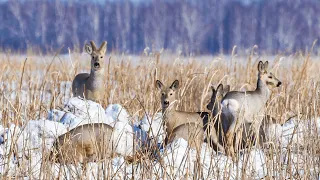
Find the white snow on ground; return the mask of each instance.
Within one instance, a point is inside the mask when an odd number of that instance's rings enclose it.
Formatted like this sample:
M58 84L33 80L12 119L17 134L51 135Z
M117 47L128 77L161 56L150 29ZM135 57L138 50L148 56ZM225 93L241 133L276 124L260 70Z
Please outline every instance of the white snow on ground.
M266 138L267 141L279 143L281 140L282 133L282 129L283 127L279 124L270 124L265 127L264 127Z
M37 78L30 81L22 82L22 88L20 91L20 83L14 82L15 81L9 82L0 82L0 88L6 98L13 102L15 102L18 98L20 103L24 104L28 104L32 103L35 97L38 98L42 98L42 100L46 101L50 101L52 97L51 90L52 87L53 89L53 82L50 82L46 81L46 83L43 89L34 89L34 87L38 87L42 86L42 84L43 80ZM71 91L72 82L70 81L61 81L59 87L54 87L56 91L62 92L61 93L61 95L64 100L70 99ZM39 74L35 75L39 77ZM45 93L43 91L44 89ZM42 74L41 77L43 76Z
M17 135L20 131L20 128L16 126L13 124L11 124L9 128L6 128L2 129L3 134L0 136L2 137L4 141L2 145L1 143L0 150L1 154L0 162L0 171L2 175L5 172L10 173L14 173L14 169L16 165L16 163L15 159L12 154L10 157L9 157L12 145L16 140L16 133Z
M2 156L5 156L7 161L9 160L9 167L2 163L0 167L1 172L6 171L10 174L14 174L14 169L16 166L16 161L19 159L33 158L32 159L30 166L26 166L25 171L29 171L28 167L32 167L31 171L37 175L40 171L40 163L42 156L42 152L46 152L51 149L52 144L57 136L61 134L66 132L66 127L60 123L46 120L31 120L23 127L18 127L12 124L9 128L3 130L4 134L2 136L5 142L0 146L3 153ZM15 150L16 154L9 154L13 151L11 149ZM4 159L1 159L3 163ZM21 163L20 166L24 166Z
M237 165L233 164L232 160L226 156L222 154L217 154L209 147L204 143L201 150L200 159L203 168L203 174L206 179L223 179L225 174L223 173L224 171L228 172L228 178L233 179L239 179L239 175L242 168L245 168L248 176L252 177L253 173L256 179L263 178L266 174L265 158L264 154L261 150L255 149L248 153L242 156ZM168 176L169 174L171 179L180 179L187 176L191 179L194 174L193 167L194 169L197 154L196 150L188 148L188 142L181 138L176 140L167 146L163 151L162 156L166 165L166 172ZM249 159L245 167L243 159ZM156 168L160 168L159 163ZM220 174L216 173L220 171Z
M125 155L132 155L133 147L133 141L134 133L129 114L128 113L121 105L117 104L111 104L106 108L105 113L106 119L104 122L114 127L113 137L113 141L116 145L116 150L115 150L118 154Z
M33 151L37 151L42 152L43 148L45 148L45 150L50 150L53 143L58 136L66 132L67 132L67 128L62 124L61 123L47 120L30 120L26 125L26 126L22 128L21 134L18 135L17 148L19 153L29 153L27 152L31 150L27 148L31 148Z
M40 172L41 164L40 164L43 152L49 152L51 148L53 143L58 136L66 132L67 128L62 124L58 122L51 121L42 119L44 120L30 120L25 126L21 128L21 133L17 137L17 146L18 158L28 159L29 158L34 159L31 162L31 170L36 178ZM26 167L30 167L30 165L26 165Z
M141 174L138 167L142 164L130 165L125 165L124 156L128 155L132 155L133 143L133 139L140 139L142 143L136 143L142 146L150 139L158 137L158 143L162 143L164 136L164 130L162 126L162 114L158 113L153 116L147 114L140 122L136 122L133 126L132 120L127 111L120 104L111 104L104 110L100 104L90 101L86 101L79 98L71 98L66 104L64 110L52 110L48 115L48 120L43 119L39 120L30 120L24 127L17 127L12 125L8 128L0 127L0 172L8 171L10 175L15 173L15 169L17 165L16 161L21 159L32 158L31 165L25 167L30 167L36 178L40 171L40 161L42 157L42 152L49 151L56 137L81 124L96 122L106 123L114 127L114 134L113 141L117 143L116 152L122 155L111 160L112 172L116 179L130 178L135 167L135 175ZM243 153L237 165L232 162L230 158L222 154L217 154L204 143L200 154L203 173L206 178L213 179L220 179L224 177L226 171L230 179L238 179L240 175L241 169L245 169L246 175L256 179L263 178L266 174L266 158L262 150L258 149L253 149L249 152ZM183 139L177 139L166 147L162 149L160 155L166 166L163 168L159 162L154 162L153 172L165 173L173 178L180 178L188 176L192 179L194 163L197 154L195 150L189 148L187 142ZM292 119L282 126L278 124L270 125L266 131L268 137L276 137L273 141L279 141L282 149L286 149L290 142L300 145L304 142L304 135L309 134L303 132L312 127L320 137L320 118L318 119L309 121ZM98 173L98 165L95 163L90 163L88 171ZM17 157L11 156L9 162L7 157L12 148L16 148ZM299 157L291 157L292 161L297 161ZM17 142L16 146L12 146L10 142ZM286 156L284 152L283 158L285 163ZM249 158L249 162L242 161ZM5 166L4 160L8 161Z
M69 115L73 118L69 119L69 117L63 117L60 121L71 128L71 129L77 126L82 124L93 123L105 123L109 122L109 119L107 119L105 112L101 105L95 102L88 100L83 100L82 98L74 97L75 98L70 98L68 102L66 103L63 111L72 113L75 117L72 117L72 115Z
M109 125L113 126L117 121L126 122L130 122L129 117L130 119L130 117L127 111L119 104L111 104L110 106L109 104L105 111L105 113L107 117L111 117L111 120L107 121Z
M0 127L0 143L1 145L4 141L4 136L6 133L7 129L5 129L1 124ZM1 113L0 115L1 117Z
M292 143L302 143L303 141L303 126L304 126L303 124L299 124L295 119L291 119L283 125L282 130L282 137L281 141L283 146L287 147L292 140Z
M148 140L148 136L147 132L146 132L140 128L140 122L137 122L133 124L133 128L135 139L134 137L136 145L136 147L135 145L136 150L140 150L140 147L144 147L144 146L148 145L149 141Z
M296 144L302 146L304 145L305 141L309 139L308 137L313 135L316 134L320 137L320 118L316 118L318 119L307 120L303 120L291 119L282 126L282 134L281 139L282 147L286 147L289 143Z
M194 162L196 159L196 154L197 154L196 150L188 148L188 142L181 138L174 141L165 148L162 155L164 160L164 164L166 164L167 165L166 172L171 175L173 175L172 179L176 179L178 177L183 177L187 172L188 174L187 169L193 170L194 168ZM191 173L193 172L188 172Z
M149 134L149 138L151 139L154 138L158 138L158 140L157 140L159 144L163 142L165 138L165 134L164 129L162 125L163 121L162 117L162 113L157 113L153 116L147 115L146 114L140 122L140 126L143 131Z

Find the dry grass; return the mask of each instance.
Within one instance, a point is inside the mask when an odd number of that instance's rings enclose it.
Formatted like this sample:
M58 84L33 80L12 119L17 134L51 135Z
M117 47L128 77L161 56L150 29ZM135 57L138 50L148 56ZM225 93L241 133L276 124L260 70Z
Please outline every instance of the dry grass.
M154 85L156 78L167 84L178 78L182 86L180 91L181 99L178 109L188 111L206 111L206 105L210 96L210 84L215 86L219 83L231 85L231 90L245 89L250 90L255 89L257 76L257 61L262 60L269 60L276 75L283 83L281 87L273 91L272 96L268 104L268 113L280 121L286 121L286 113L293 112L300 115L299 120L313 120L319 117L319 83L320 79L319 72L320 67L319 58L297 53L293 55L264 56L250 55L240 57L234 56L220 56L186 57L175 55L150 53L135 56L111 54L110 59L106 58L105 85L105 97L102 103L104 108L111 103L118 103L123 105L133 117L138 116L140 120L147 112L151 115L160 111L159 93ZM0 108L2 117L1 124L6 127L11 123L22 125L33 119L38 119L47 115L47 111L62 105L70 96L70 84L65 82L72 81L75 74L84 71L89 72L89 56L84 54L76 54L53 56L55 55L38 56L32 53L25 55L2 53L0 57L0 83ZM320 131L314 127L310 127L304 132L308 138L304 139L303 146L292 144L287 148L288 156L284 157L281 149L272 149L265 150L276 156L270 156L267 161L268 175L265 179L272 179L276 177L280 179L290 178L301 179L314 179L319 171L319 164L320 143L315 131ZM153 162L146 157L140 156L142 180L151 177L150 168ZM27 176L32 177L31 172L26 171L27 162L17 172L16 177ZM42 171L42 178L50 178L48 167L43 167L46 171ZM297 163L289 155L294 152L300 155ZM305 173L299 174L291 169L302 170ZM283 157L287 159L285 164L281 164ZM48 164L43 158L39 163ZM76 172L77 176L81 178L81 172ZM7 172L3 171L3 176L8 176ZM100 168L108 169L108 165ZM108 174L104 177L112 178ZM13 151L8 156L13 156Z

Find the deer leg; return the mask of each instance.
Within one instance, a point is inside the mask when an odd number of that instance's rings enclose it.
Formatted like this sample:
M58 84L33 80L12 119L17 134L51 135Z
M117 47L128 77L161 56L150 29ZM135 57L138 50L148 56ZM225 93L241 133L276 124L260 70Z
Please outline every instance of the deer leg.
M216 148L217 153L218 151L222 152L225 152L225 148L221 145L217 136L219 134L212 134L210 137L210 144L215 150Z
M260 128L261 124L259 122L258 124L254 124L254 128L253 126L254 129L253 134L254 132L254 137L255 145L259 145L257 144L260 143Z
M236 118L234 118L234 120L230 126L226 134L227 148L227 155L231 156L234 162L235 160L236 162L235 150L234 145L234 141L235 143L235 147L238 148L240 140L241 140L241 136L242 136L239 131L240 128L242 123L241 119L238 117Z
M240 152L242 139L243 133L242 133L243 131L241 127L240 128L241 124L239 123L238 123L239 124L237 130L235 134L235 143L234 141L235 145L235 152L236 156L235 160L238 160L239 150Z
M212 123L207 126L205 134L206 135L207 143L209 143L211 147L212 148L217 152L219 151L224 153L225 151L224 147L220 144L223 143L219 141L220 139L221 134L220 134L222 130L219 128L219 124L216 124ZM214 122L217 123L219 122Z
M225 152L225 148L218 142L217 143L217 150L223 153Z
M250 134L249 132L249 138L252 144L253 145L257 145L258 142L259 144L260 136L260 132L261 120L259 119L255 119L251 125L249 129L250 131L249 130Z
M86 179L87 177L87 170L88 162L86 161L85 160L82 164L82 169L83 173L81 174L83 174L83 178Z
M197 133L196 138L197 136L197 141L199 142L195 142L197 146L196 148L197 150L196 159L197 157L196 163L198 167L196 168L200 170L200 171L198 175L198 178L202 177L202 172L203 174L202 169L201 154L202 147L203 137L203 135L204 137L203 132L201 127L200 129Z
M231 125L227 131L226 134L226 154L229 156L233 157L234 155L234 149L233 144L234 136L235 128L235 124L236 124L234 120Z
M217 125L216 128L216 133L217 143L217 147L220 152L225 153L225 143L223 141L224 131L220 122L220 120L219 120Z
M240 148L242 140L242 130L241 125L242 125L241 121L238 120L235 124L235 131L234 129L235 135L234 133L235 137L235 142L234 140L235 146L235 156L233 158L234 161L237 161L238 159L238 155Z

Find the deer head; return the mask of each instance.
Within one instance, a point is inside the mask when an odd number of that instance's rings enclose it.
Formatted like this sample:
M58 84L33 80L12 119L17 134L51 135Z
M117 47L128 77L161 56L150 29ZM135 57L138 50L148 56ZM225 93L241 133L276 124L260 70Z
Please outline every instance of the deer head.
M91 45L86 44L85 47L86 52L90 55L91 55L91 70L94 71L98 71L102 69L104 69L104 59L106 51L106 47L107 43L106 41L103 42L99 48L100 49L97 49L95 44L94 41L90 41L90 43Z

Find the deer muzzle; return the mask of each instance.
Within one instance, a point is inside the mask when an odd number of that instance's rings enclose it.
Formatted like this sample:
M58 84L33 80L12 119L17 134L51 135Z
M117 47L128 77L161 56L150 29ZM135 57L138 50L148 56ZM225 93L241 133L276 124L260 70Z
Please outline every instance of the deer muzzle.
M100 68L100 63L99 62L95 62L94 65L95 68Z

